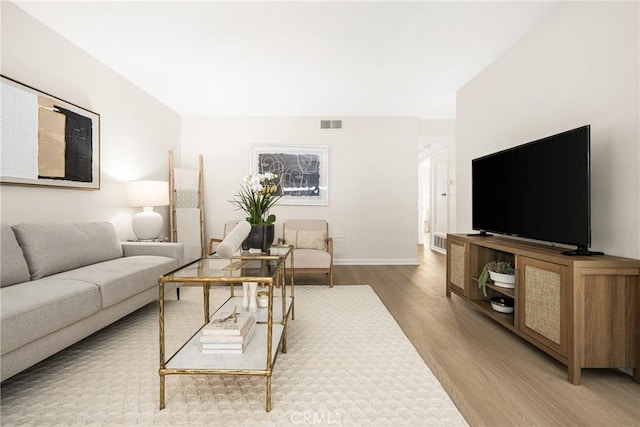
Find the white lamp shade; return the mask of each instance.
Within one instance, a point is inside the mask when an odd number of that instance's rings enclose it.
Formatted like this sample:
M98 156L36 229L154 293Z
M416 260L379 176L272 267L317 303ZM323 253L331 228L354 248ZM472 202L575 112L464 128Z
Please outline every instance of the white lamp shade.
M142 180L144 181L132 181L126 183L126 188L128 200L128 204L131 206L145 207L146 206L165 206L169 204L169 191L168 182L162 181Z

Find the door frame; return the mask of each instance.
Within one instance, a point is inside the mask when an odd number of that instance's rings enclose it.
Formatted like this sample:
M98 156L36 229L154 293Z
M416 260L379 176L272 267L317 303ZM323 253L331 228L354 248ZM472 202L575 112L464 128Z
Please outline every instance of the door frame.
M435 251L446 254L446 237L449 227L449 213L448 168L449 152L447 144L436 148L431 154L431 204L430 227L431 231L430 236L430 248ZM436 164L436 160L439 156L443 156L444 160L444 185L445 209L444 216L445 226L444 235L436 234L435 226L435 222L438 210L436 209L436 205L440 196L438 188L438 169Z

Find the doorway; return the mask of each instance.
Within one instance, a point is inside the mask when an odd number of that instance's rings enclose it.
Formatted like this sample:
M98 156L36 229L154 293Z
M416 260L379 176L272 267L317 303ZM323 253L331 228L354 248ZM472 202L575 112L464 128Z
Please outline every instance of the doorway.
M418 169L419 187L419 199L418 228L419 232L418 237L418 244L424 245L428 244L430 247L431 215L431 157L430 153L425 153L419 159Z
M421 144L418 159L419 198L418 227L418 244L428 245L430 249L446 254L446 237L448 229L448 149L445 140L434 146L430 144Z
M432 205L431 234L431 249L442 253L446 253L446 238L448 230L448 149L442 149L432 154L431 170L432 180Z

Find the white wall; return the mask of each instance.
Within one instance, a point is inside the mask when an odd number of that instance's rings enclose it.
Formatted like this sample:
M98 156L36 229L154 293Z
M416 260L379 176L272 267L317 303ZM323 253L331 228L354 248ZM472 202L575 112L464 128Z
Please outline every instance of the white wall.
M207 235L221 237L225 220L244 218L229 202L237 192L244 175L249 174L251 146L266 144L309 145L325 145L329 147L329 202L327 206L277 206L272 210L277 216L277 235L281 235L281 225L284 220L298 218L321 218L329 221L337 264L417 263L417 148L418 122L416 118L353 117L337 117L343 120L343 129L320 129L320 118L287 117L259 118L185 117L182 123L182 158L184 167L196 167L198 154L203 154L204 159L207 229Z
M640 166L639 31L639 2L567 2L505 54L488 67L458 92L456 130L457 231L464 232L471 229L471 160L476 157L586 124L591 124L592 186L592 248L609 254L640 258ZM545 169L541 164L541 173L554 173Z
M449 138L455 136L455 119L420 119L418 122L418 131L419 137L432 138L436 138L440 137Z
M96 191L6 185L0 186L2 222L9 224L24 222L57 222L105 220L114 222L121 238L132 237L129 218L137 210L126 207L123 182L136 179L168 179L168 150L179 148L180 118L177 114L11 3L3 1L1 5L1 71L3 75L101 114L101 189ZM159 210L166 215L168 208Z

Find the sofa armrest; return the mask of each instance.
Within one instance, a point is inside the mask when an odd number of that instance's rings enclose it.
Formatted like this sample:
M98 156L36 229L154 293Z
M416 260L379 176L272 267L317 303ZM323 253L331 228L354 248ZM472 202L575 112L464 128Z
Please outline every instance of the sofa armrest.
M151 242L121 242L123 250L124 256L151 255L170 257L176 259L178 262L178 266L182 266L184 263L184 247L183 243L173 243Z

